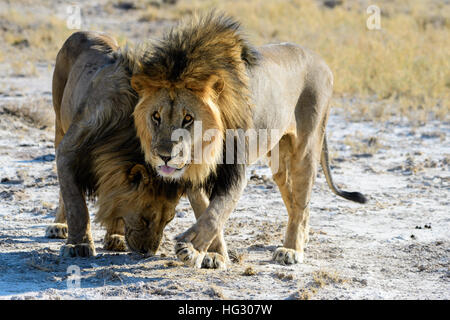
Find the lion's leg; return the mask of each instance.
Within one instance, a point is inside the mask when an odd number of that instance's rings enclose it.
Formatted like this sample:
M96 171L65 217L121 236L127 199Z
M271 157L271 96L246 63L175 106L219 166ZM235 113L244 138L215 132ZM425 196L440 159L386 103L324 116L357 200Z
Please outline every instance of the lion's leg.
M290 159L292 155L293 144L295 141L295 137L289 134L283 136L280 140L278 144L278 162L279 164L275 171L272 169L273 178L277 185L280 191L283 200L287 208L291 207L292 193L292 181L289 172ZM270 157L274 156L271 152Z
M75 164L79 161L77 152L73 148L82 138L88 128L84 126L79 126L73 123L59 145L58 144L56 161L61 194L64 204L68 228L68 234L67 243L61 249L61 255L67 257L72 257L77 256L86 257L95 255L95 249L90 230L90 220L84 194L77 184L74 170Z
M273 178L279 188L283 200L287 209L289 217L288 227L283 247L276 250L274 254L274 259L279 262L285 264L290 264L302 262L303 258L303 249L304 245L307 241L307 222L309 215L308 210L299 210L295 200L295 195L296 189L294 186L294 181L297 182L295 177L294 168L292 168L293 149L296 142L295 136L291 135L284 135L279 143L279 163L278 170L273 173Z
M205 256L204 260L202 264L205 268L217 266L220 264L225 264L230 262L225 241L224 239L223 230L222 230L219 235L215 237L212 243L208 249L208 252ZM203 189L196 189L187 191L188 198L190 202L197 220L199 219L201 215L205 212L209 205L209 200Z
M46 237L51 238L56 238L63 239L67 238L68 229L67 227L66 218L63 199L62 198L61 192L59 192L59 203L55 218L54 223L49 225L46 230ZM55 131L55 151L64 136L64 134L60 124L59 118L56 116Z
M312 188L317 170L317 159L313 151L302 152L294 153L289 163L289 174L290 178L285 189L283 198L286 204L288 215L288 224L282 248L278 248L274 254L274 259L280 263L287 264L299 263L303 262L304 248L308 241L309 225L309 203Z
M289 174L286 180L286 185L280 188L287 208L289 218L283 246L275 251L273 259L283 264L291 264L303 262L305 246L309 239L309 204L312 189L316 176L320 158L325 128L328 115L328 95L320 96L321 95L314 96L311 92L306 95L304 101L300 100L296 111L297 131L297 136L291 140L292 151L287 162ZM304 117L303 114L315 114L315 117ZM278 184L281 185L281 178Z
M112 222L106 226L107 230L104 239L104 248L105 250L122 252L127 251L127 248L124 235L125 235L125 227L123 219L119 218L112 220Z
M236 166L236 175L234 185L230 187L228 191L219 193L212 196L209 204L204 213L200 216L195 224L184 233L177 237L177 243L175 249L178 258L189 266L209 268L222 268L226 265L214 265L214 261L204 260L206 254L208 249L216 238L221 236L223 231L223 227L232 211L233 211L238 201L241 196L246 184L245 167L243 166Z

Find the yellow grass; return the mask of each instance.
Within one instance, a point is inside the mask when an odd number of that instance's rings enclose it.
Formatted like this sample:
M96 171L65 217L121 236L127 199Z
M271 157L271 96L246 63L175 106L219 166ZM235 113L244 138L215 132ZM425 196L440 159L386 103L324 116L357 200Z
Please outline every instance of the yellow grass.
M27 76L31 76L36 75L36 70L33 64L38 61L54 63L58 50L62 45L65 40L73 31L67 28L65 22L55 17L41 14L35 14L14 8L12 8L7 11L0 13L0 19L4 24L8 26L8 31L0 33L0 41L3 51L3 62L8 62L12 70L12 74L21 74Z
M334 72L335 84L333 106L345 108L352 118L371 120L384 120L400 115L415 120L424 121L432 117L449 121L450 78L450 5L438 0L386 0L370 1L381 9L381 30L369 30L366 25L369 15L366 11L369 1L342 0L342 4L332 9L324 6L322 0L190 0L178 1L176 5L139 0L136 4L137 9L126 12L127 16L133 14L136 20L143 24L161 20L175 20L192 13L216 9L226 12L241 21L250 41L257 45L285 41L294 42L310 48L322 56ZM22 4L0 13L0 21L8 27L8 31L0 32L0 43L2 47L0 62L9 64L13 73L33 76L37 72L29 62L43 61L53 63L57 52L64 41L73 31L66 28L66 22L53 16L21 10L27 4ZM104 11L116 16L125 14L111 5L120 1L112 0L104 5ZM114 35L119 35L119 43L123 44L128 40L124 30L116 30ZM348 103L347 97L358 97L356 101ZM101 24L95 29L102 30ZM142 41L147 37L142 34Z
M29 101L20 103L10 102L2 104L1 108L3 112L23 119L29 123L39 127L43 129L49 128L53 128L54 124L54 115L53 108L51 108L51 102L46 99L42 98L38 98Z
M384 103L371 117L384 119L392 115L405 115L413 118L419 115L426 118L431 111L435 117L448 119L450 92L450 6L434 0L423 0L371 1L370 4L376 4L381 10L381 30L369 30L365 24L370 15L366 12L368 4L362 5L363 1L348 0L332 9L323 6L322 1L310 0L252 0L240 1L196 0L194 1L180 1L175 8L169 7L159 9L161 17L167 18L167 11L178 17L194 12L217 8L234 16L241 21L248 33L250 40L258 45L270 42L288 41L297 43L313 49L323 57L332 69L335 77L335 92L337 96L354 95L373 98ZM158 13L152 7L152 20Z
M314 285L318 288L322 288L330 284L343 284L349 281L345 279L340 276L337 272L333 271L332 272L323 270L318 270L313 273L313 279Z
M309 300L313 298L320 290L330 285L342 285L348 283L349 280L341 277L336 271L328 271L320 269L312 273L312 281L305 286L306 287L299 288L299 290L291 297L300 300Z

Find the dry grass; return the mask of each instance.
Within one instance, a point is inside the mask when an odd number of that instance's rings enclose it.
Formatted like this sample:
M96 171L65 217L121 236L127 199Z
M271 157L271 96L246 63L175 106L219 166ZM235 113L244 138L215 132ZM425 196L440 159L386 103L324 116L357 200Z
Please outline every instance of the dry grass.
M298 293L297 293L293 296L298 300L311 300L312 297L317 293L317 289L313 287L311 288L303 288L299 289Z
M223 290L215 285L211 285L211 287L206 290L205 293L206 294L213 299L228 300L228 298L223 292Z
M0 113L5 113L20 118L33 125L42 129L50 128L54 128L54 112L51 106L51 102L42 98L37 99L24 103L8 103L2 106L1 105Z
M347 0L333 9L323 6L324 1L314 0L252 0L242 1L194 0L192 1L179 1L175 7L161 6L159 8L151 7L151 19L175 19L194 12L217 8L234 16L242 22L251 40L257 44L285 41L298 43L312 49L320 54L330 66L335 76L335 92L337 96L354 95L372 98L383 103L376 106L376 110L361 109L361 114L373 113L370 119L383 120L392 116L404 115L412 119L426 120L430 115L442 119L448 119L450 91L450 4L433 0L365 1ZM365 11L370 4L376 4L381 10L381 30L370 30L365 26L369 15Z
M136 23L143 24L156 21L175 21L194 12L206 11L215 8L232 15L242 22L250 40L257 45L285 41L294 42L310 48L321 55L332 69L335 77L335 93L334 106L342 107L355 119L384 121L394 116L406 116L412 120L426 121L429 117L449 120L450 80L450 4L437 0L400 0L396 1L382 0L375 1L343 0L333 8L323 6L324 0L230 0L226 1L212 0L191 0L179 1L174 5L164 1L137 1L132 10L124 11L116 8L121 1L112 0L103 4L102 8L108 16L121 15L134 15ZM0 60L10 64L11 75L36 76L35 61L43 61L53 63L57 52L64 40L74 31L67 29L65 21L59 19L54 15L44 14L38 10L26 10L34 2L22 0L9 5L0 15L0 44L2 48ZM376 4L381 10L381 30L370 30L365 26L369 15L366 10L370 4ZM126 34L119 36L119 43L124 44L127 38ZM356 96L359 100L350 102L345 99ZM129 31L117 29L116 34ZM142 34L142 41L147 37ZM96 28L102 30L102 25Z
M25 60L14 60L10 62L11 70L11 75L13 76L22 77L37 76L38 74L35 64L33 62Z
M243 273L244 276L253 276L257 274L257 272L252 266L248 266L250 267L247 267Z
M53 63L56 57L57 52L65 40L73 31L67 28L65 22L53 16L48 16L44 14L35 13L26 11L19 7L9 7L8 11L0 13L0 27L5 31L0 33L0 43L2 46L2 58L3 62L8 62L11 67L11 75L16 76L33 76L37 75L35 64L37 62L48 62Z
M380 148L384 147L377 137L372 136L361 140L363 133L358 131L352 136L347 136L343 141L343 143L351 147L353 154L362 155L373 155L377 153Z
M238 264L242 264L245 260L247 256L245 252L239 252L235 250L229 250L229 257L232 262Z
M53 270L51 269L39 262L36 262L34 258L30 258L32 259L28 260L28 264L29 266L41 271L47 272L51 272Z
M123 283L123 279L121 277L118 272L111 268L112 269L105 269L96 271L95 276L96 277L99 279L103 280L105 284L106 283L119 281L122 283Z
M325 287L326 285L335 284L343 284L347 282L348 280L341 277L338 273L334 271L318 270L313 273L313 280L315 284L316 287L321 288Z
M336 285L341 285L349 282L349 280L341 277L336 271L319 270L312 273L312 281L305 287L301 288L291 296L293 299L302 300L309 300L313 298L319 291L321 289L333 284Z
M294 275L291 273L288 274L283 272L279 272L275 273L275 275L278 279L283 280L287 280L291 281L295 279Z

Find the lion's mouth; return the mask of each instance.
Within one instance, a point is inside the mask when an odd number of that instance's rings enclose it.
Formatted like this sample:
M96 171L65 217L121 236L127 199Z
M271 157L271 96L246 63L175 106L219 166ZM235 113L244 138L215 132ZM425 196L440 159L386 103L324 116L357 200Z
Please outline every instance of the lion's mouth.
M165 176L169 176L175 173L175 172L179 172L183 170L184 168L185 167L179 168L175 168L170 166L164 165L162 165L158 167L158 171Z
M165 165L161 165L163 166L159 166L159 169L162 173L167 174L171 174L177 170L178 169Z

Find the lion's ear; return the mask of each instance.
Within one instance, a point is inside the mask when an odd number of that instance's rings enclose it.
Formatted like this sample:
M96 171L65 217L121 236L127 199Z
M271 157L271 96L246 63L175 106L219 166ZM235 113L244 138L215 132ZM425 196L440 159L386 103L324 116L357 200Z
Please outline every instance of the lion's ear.
M224 81L222 77L219 77L215 76L214 82L212 86L218 97L222 92L223 90L225 85Z
M208 96L212 98L214 99L212 100L217 100L219 96L220 96L224 89L225 84L223 78L217 75L214 75L210 76L203 88L202 91L203 96Z
M154 90L154 86L152 84L150 80L146 75L142 74L137 74L132 76L131 81L131 85L133 89L137 92L139 96L143 96L145 92L150 92Z
M142 182L146 185L150 183L150 178L147 170L144 165L140 164L136 164L135 166L131 168L130 172L128 175L128 180L131 182L136 182L136 178L137 180L139 175L140 175L142 179Z

